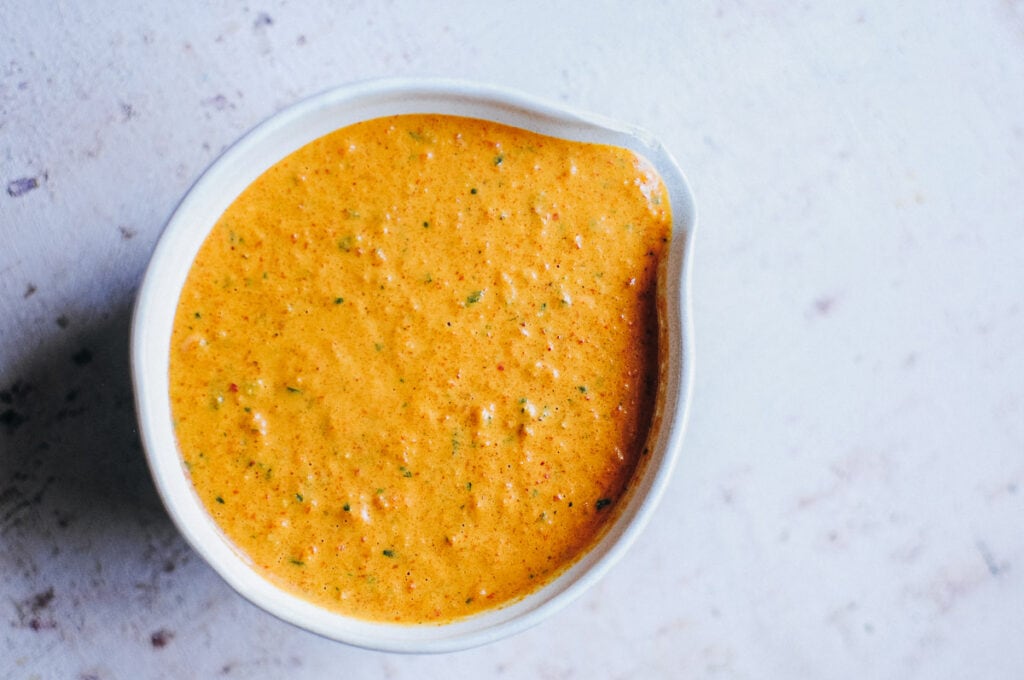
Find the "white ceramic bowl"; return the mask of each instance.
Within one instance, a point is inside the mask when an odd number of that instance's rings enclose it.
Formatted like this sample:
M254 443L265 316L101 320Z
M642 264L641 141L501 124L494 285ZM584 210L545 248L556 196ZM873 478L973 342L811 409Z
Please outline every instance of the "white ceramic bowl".
M280 618L321 635L358 646L398 652L442 652L479 645L526 629L563 607L599 579L625 551L648 520L667 484L680 450L692 382L693 348L689 308L689 274L695 218L693 199L685 179L672 157L652 136L641 130L503 89L456 81L430 79L376 81L341 87L306 100L271 117L224 153L191 188L168 222L156 248L137 297L131 339L131 362L140 432L154 482L172 520L194 549L242 596ZM442 625L403 625L368 622L333 613L278 589L253 570L225 538L194 491L179 454L173 430L168 381L171 330L177 301L192 262L207 234L232 201L268 167L305 144L336 129L367 119L402 113L437 113L487 119L551 136L627 147L645 156L661 174L670 195L674 226L673 239L659 279L661 323L668 341L663 360L655 427L650 438L651 454L639 470L613 524L592 550L545 588L503 608Z

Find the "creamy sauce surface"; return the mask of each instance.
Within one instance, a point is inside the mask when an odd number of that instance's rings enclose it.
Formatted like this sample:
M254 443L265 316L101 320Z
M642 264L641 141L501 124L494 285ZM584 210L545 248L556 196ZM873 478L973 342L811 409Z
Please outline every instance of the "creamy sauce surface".
M322 137L276 164L239 196L214 227L193 264L177 307L170 360L171 400L179 449L197 493L224 533L267 579L328 609L372 620L415 623L448 621L515 601L545 584L587 552L612 517L644 452L658 383L658 333L655 293L656 270L670 239L671 215L666 190L651 166L627 149L559 140L489 122L438 115L405 115L363 122Z

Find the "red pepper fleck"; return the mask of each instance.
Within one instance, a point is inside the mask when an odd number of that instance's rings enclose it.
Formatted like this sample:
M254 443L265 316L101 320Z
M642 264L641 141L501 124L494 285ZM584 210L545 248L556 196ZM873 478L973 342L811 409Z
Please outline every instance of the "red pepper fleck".
M235 393L233 392L238 392L238 388L237 384L233 383L231 383L229 387L229 391Z

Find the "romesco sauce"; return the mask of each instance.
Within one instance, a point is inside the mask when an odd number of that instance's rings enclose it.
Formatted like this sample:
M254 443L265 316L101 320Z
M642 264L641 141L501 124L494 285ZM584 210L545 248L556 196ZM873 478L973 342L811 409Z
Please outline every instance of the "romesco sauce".
M177 308L170 358L171 399L179 449L197 493L228 539L273 583L326 608L365 619L411 623L448 621L514 601L550 581L591 547L611 518L644 451L659 379L655 273L670 239L671 215L666 190L651 166L628 149L560 140L486 121L437 115L406 115L361 122L318 139L274 165L240 195L212 229L191 268Z

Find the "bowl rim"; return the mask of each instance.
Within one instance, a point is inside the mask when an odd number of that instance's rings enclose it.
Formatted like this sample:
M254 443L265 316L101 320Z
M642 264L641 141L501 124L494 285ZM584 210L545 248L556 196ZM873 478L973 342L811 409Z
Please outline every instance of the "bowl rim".
M530 628L573 601L597 581L621 558L648 522L668 484L680 454L693 389L694 355L691 310L691 277L696 210L689 184L673 157L648 131L503 87L445 78L390 78L346 84L299 101L264 120L216 158L189 189L170 216L154 250L135 299L130 340L130 363L139 431L150 472L165 509L186 541L233 589L255 605L285 621L328 638L371 650L413 653L454 651L485 644ZM310 141L354 122L400 113L432 113L481 118L565 139L622 146L643 154L659 172L669 192L673 216L673 236L659 275L659 322L668 346L663 355L656 420L650 453L632 481L625 501L603 536L575 563L539 590L503 607L444 624L392 624L366 621L331 612L285 592L250 568L221 533L192 488L174 439L168 392L170 332L182 285L201 242L231 201L270 165Z

